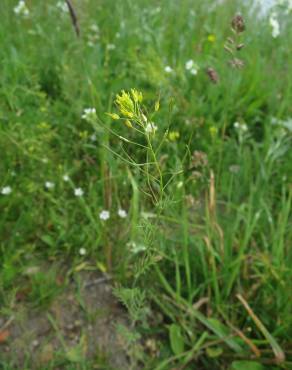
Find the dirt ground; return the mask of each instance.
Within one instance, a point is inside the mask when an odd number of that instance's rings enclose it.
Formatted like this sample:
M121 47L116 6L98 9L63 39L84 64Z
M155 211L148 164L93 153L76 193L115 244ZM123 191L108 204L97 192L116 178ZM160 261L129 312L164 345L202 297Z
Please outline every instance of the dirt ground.
M124 340L118 329L119 325L127 326L127 316L124 310L113 295L110 280L107 276L94 272L78 272L78 279L73 279L67 283L60 294L45 308L32 308L31 304L22 302L16 303L11 317L0 315L0 328L7 337L0 345L1 360L12 362L15 369L23 369L23 365L27 360L36 369L41 369L53 362L61 364L65 362L80 363L85 360L91 359L98 369L111 369L119 370L130 369ZM99 367L102 362L107 367ZM62 369L62 365L53 368Z

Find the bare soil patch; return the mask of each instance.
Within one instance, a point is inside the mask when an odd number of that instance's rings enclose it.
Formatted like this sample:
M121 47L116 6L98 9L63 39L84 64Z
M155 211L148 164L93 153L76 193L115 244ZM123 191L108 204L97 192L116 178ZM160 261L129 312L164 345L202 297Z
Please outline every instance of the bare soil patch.
M0 328L7 336L0 345L1 359L13 364L15 369L23 369L25 363L33 364L33 369L42 369L52 363L58 363L58 369L62 369L63 364L70 362L77 363L90 360L99 368L121 370L129 368L125 343L118 329L119 325L127 326L127 315L112 293L112 287L108 278L97 272L81 272L67 284L59 295L53 300L49 306L43 309L33 308L31 304L22 302L16 303L11 317L0 316ZM100 367L102 363L107 367Z

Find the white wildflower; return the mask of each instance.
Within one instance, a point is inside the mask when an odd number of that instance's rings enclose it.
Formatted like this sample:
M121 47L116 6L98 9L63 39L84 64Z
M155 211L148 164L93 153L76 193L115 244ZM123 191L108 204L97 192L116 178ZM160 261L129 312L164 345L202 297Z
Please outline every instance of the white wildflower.
M1 194L4 195L8 195L12 192L12 188L10 186L6 186L1 189Z
M152 122L148 122L145 128L145 132L148 134L154 134L157 130L157 126Z
M198 71L198 68L197 67L193 67L190 71L191 74L193 75L197 75Z
M187 70L191 70L194 65L194 61L192 60L188 60L185 65L185 67Z
M96 134L92 134L90 137L90 139L92 142L96 142L97 139Z
M87 252L85 248L80 248L79 250L79 254L82 256L86 255Z
M99 29L98 25L94 24L93 23L90 27L90 30L96 33L99 33Z
M146 250L148 248L144 245L139 243L140 244L135 243L137 242L131 241L127 243L127 246L133 254L137 254Z
M107 46L107 50L109 50L110 51L115 49L117 47L113 44L108 44Z
M185 65L186 70L187 70L193 75L197 75L199 68L197 64L192 60L188 60Z
M127 212L123 209L119 209L118 212L118 216L122 218L126 218L127 216Z
M100 212L99 216L101 220L105 221L109 219L110 217L110 212L108 210L104 210Z
M238 173L240 170L240 166L238 165L230 165L229 167L229 171L234 174Z
M56 7L64 13L68 13L69 11L68 7L65 1L58 1L56 5Z
M85 108L81 117L85 120L88 121L94 120L96 117L96 109L94 108Z
M25 1L21 0L20 0L17 6L13 7L15 8L13 9L15 14L25 16L23 17L27 17L29 15L29 11L26 5Z
M170 66L166 66L164 69L165 72L168 73L172 73L173 71L173 70Z
M280 25L277 19L276 13L274 12L270 14L269 23L272 29L272 36L273 38L277 38L280 34Z
M248 128L246 124L244 123L235 122L234 124L234 128L240 132L247 132L248 130Z
M51 189L54 188L55 184L53 182L47 181L45 182L45 186L47 189Z
M70 179L68 175L66 174L64 175L63 176L63 181L68 182Z
M82 197L84 195L84 191L80 188L75 188L74 191L74 195L77 197Z

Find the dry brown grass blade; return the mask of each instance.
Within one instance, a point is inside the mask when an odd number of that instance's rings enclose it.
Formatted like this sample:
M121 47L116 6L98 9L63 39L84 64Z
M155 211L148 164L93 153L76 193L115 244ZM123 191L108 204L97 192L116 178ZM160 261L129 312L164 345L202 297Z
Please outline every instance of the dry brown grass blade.
M235 327L232 323L227 320L225 320L227 325L246 343L249 346L251 350L255 355L258 359L261 355L261 353L257 346L248 338L246 336L241 330Z
M212 170L210 173L210 185L209 190L208 209L212 226L214 230L217 234L219 236L220 244L220 253L222 258L224 258L224 235L223 231L217 221L216 208L216 195L215 178L214 173Z
M211 219L213 223L216 218L216 199L215 184L215 180L214 173L212 170L210 173L210 180L209 197L209 201L208 205L209 211L211 218Z
M69 10L71 19L72 21L73 26L75 30L77 37L79 37L80 33L80 29L79 27L77 15L72 3L71 0L65 0Z
M246 300L243 298L241 294L237 294L236 296L238 299L242 304L250 316L253 320L255 324L269 343L270 344L273 351L274 352L277 363L283 363L285 360L285 355L282 349L274 338L269 332L264 325L253 311Z

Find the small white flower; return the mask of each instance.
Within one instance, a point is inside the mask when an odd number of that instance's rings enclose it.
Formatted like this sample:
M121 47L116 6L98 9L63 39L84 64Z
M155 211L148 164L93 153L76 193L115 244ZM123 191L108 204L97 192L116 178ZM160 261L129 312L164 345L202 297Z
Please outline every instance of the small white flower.
M277 19L276 14L274 11L273 14L272 12L269 19L269 23L272 29L272 36L273 38L277 38L280 34L280 25Z
M1 194L4 195L8 195L12 192L12 188L10 186L6 186L1 189Z
M194 65L194 61L192 60L188 60L185 65L185 67L187 70L191 70L192 69Z
M92 134L90 137L90 139L93 143L94 142L97 140L96 134Z
M87 252L85 248L80 248L79 250L79 254L82 256L86 255Z
M152 122L148 122L145 128L145 132L149 134L154 134L157 130L157 126Z
M238 165L230 165L229 167L229 171L234 174L238 173L240 170L240 166Z
M195 64L193 60L188 60L185 65L186 70L187 70L193 75L197 75L199 68L199 67L196 63Z
M56 7L60 10L65 13L68 13L69 11L68 7L65 1L58 1L56 5Z
M17 6L13 7L15 8L13 9L15 14L25 16L23 17L27 17L29 15L29 11L25 3L25 1L21 0L20 0Z
M241 127L241 129L243 132L247 132L248 130L248 128L246 124L242 124Z
M96 109L94 108L85 108L81 117L83 117L81 118L87 121L90 121L96 118Z
M110 212L108 210L104 210L100 212L99 216L101 220L105 221L109 219L110 217Z
M84 195L84 191L80 188L75 188L74 191L74 195L77 197L82 197Z
M235 122L234 124L234 128L240 132L247 132L248 130L248 126L244 123Z
M119 209L118 212L118 216L122 218L126 218L127 216L127 212L123 209Z
M164 69L165 72L168 73L172 73L173 71L173 70L170 66L166 66Z
M63 176L63 181L68 182L70 179L68 175L66 174L64 175Z
M108 44L107 46L107 50L111 51L109 50L113 50L117 47L113 44Z
M132 241L127 243L127 247L131 249L130 250L133 254L137 254L146 250L148 248L145 245L141 244L137 244L136 242Z
M198 73L198 69L195 67L191 69L190 72L192 75L197 75Z
M99 28L97 24L93 24L90 26L90 30L96 33L98 33L99 32Z
M50 189L54 188L55 184L49 181L46 181L45 183L45 187L48 189Z

